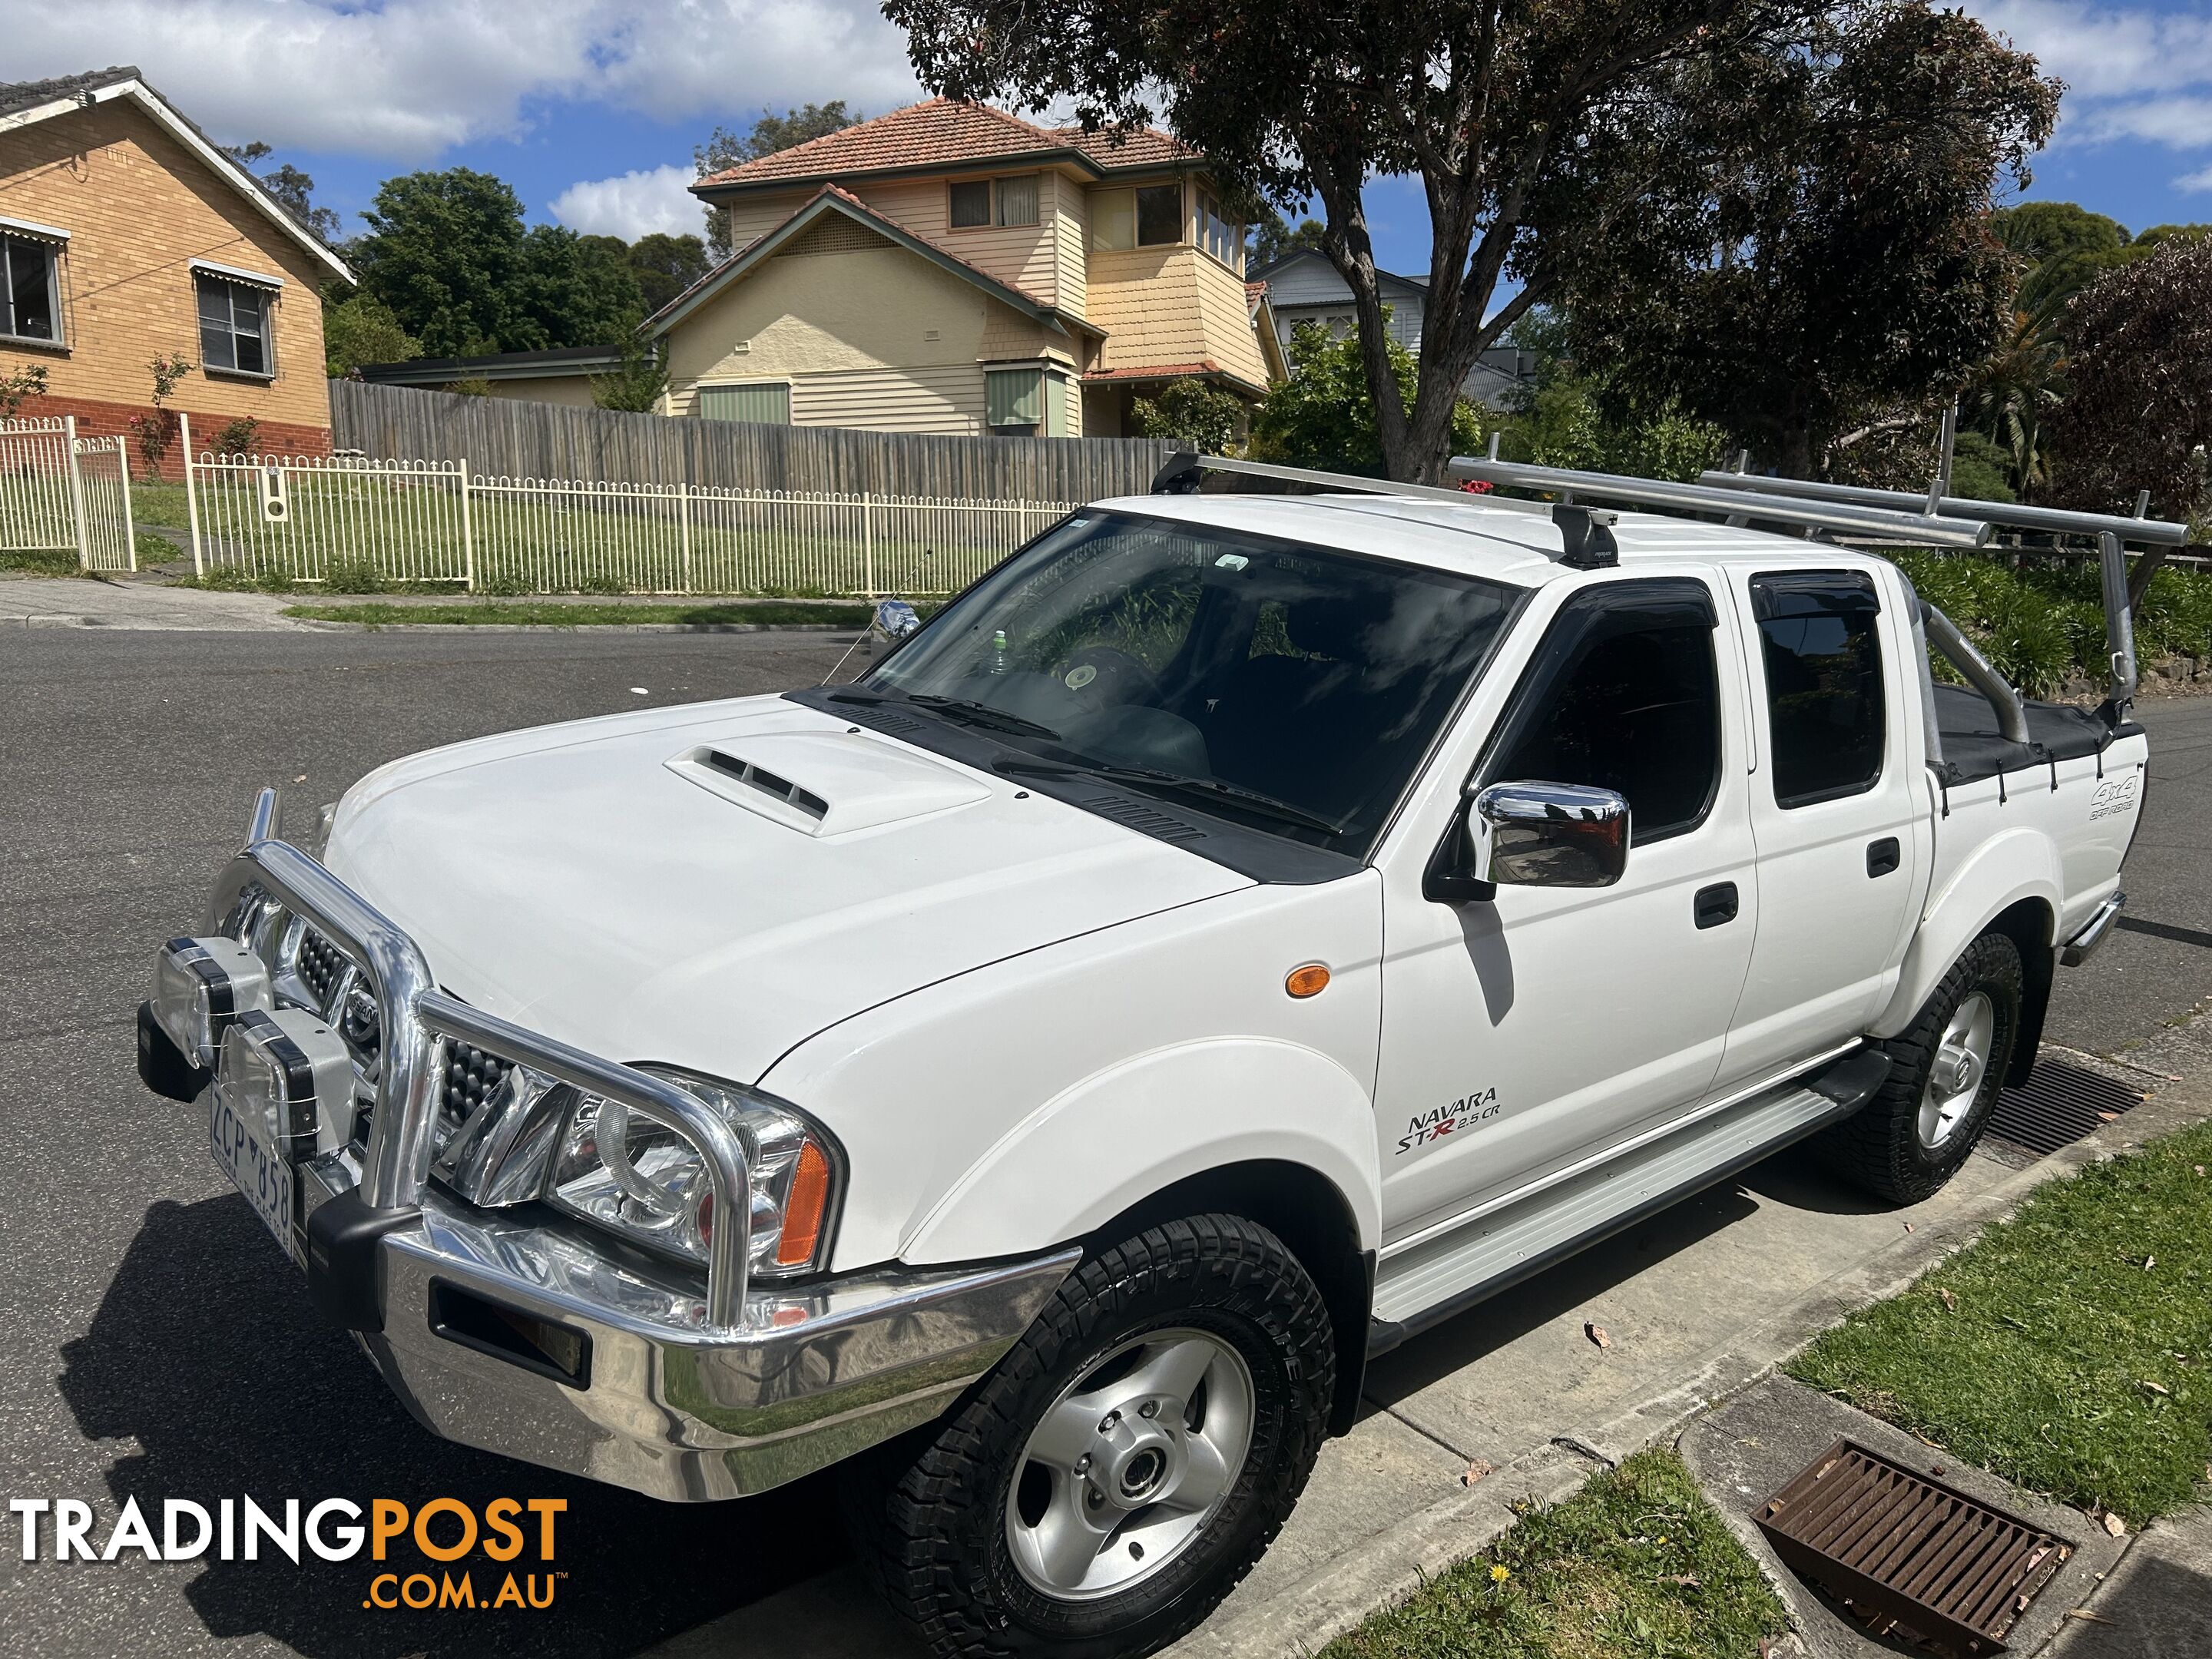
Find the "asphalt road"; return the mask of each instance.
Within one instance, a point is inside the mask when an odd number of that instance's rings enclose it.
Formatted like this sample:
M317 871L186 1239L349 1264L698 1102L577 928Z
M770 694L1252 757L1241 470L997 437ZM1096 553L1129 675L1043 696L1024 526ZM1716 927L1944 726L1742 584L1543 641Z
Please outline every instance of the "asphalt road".
M566 1498L555 1607L492 1617L362 1610L370 1565L22 1563L11 1518L0 1529L0 1656L295 1652L321 1656L627 1654L810 1576L843 1555L828 1481L820 1478L760 1500L701 1508L672 1507L442 1443L413 1425L347 1340L324 1325L250 1212L211 1167L197 1115L145 1092L131 1066L132 1021L155 944L196 925L209 880L239 839L253 787L272 779L288 786L294 828L371 766L431 744L527 724L817 682L842 648L816 635L106 634L64 629L10 635L0 648L0 1498L83 1498L99 1511L98 1542L127 1496L158 1516L160 1499L376 1498ZM2212 988L2212 699L2149 707L2155 751L2148 817L2130 866L2131 923L2088 971L2063 976L2051 1037L2106 1051L2191 1011Z

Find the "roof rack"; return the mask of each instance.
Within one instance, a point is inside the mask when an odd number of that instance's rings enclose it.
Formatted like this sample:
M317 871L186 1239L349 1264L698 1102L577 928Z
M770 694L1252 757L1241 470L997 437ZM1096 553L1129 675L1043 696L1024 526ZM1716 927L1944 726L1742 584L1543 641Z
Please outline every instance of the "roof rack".
M1576 495L1721 516L1732 526L1759 521L1800 526L1808 537L1824 532L1878 545L1973 549L1986 544L1995 525L2095 537L2099 541L2111 679L2101 715L2116 725L2134 697L2138 673L2124 539L2164 546L2186 544L2187 526L2160 521L1983 501L1944 495L1941 477L1927 495L1753 477L1744 471L1706 471L1697 484L1507 462L1498 459L1495 434L1486 457L1453 457L1449 470L1457 477L1556 495L1553 505L1485 495L1480 505L1548 516L1562 526L1562 562L1588 569L1614 563L1611 514L1591 513ZM1152 494L1195 493L1205 472L1238 474L1304 483L1328 490L1431 499L1470 506L1467 491L1178 452L1172 455L1152 480ZM1990 703L2004 735L2025 741L2024 709L2019 692L2002 679L1948 618L1922 599L1920 620L1930 641Z
M1932 491L1926 495L1839 484L1762 477L1746 471L1746 459L1740 455L1736 465L1728 470L1711 469L1700 474L1699 485L1735 492L1777 491L1812 501L1934 513L2006 527L2094 538L2108 532L2124 540L2149 545L2181 546L2189 543L2188 526L2180 523L1951 496Z
M1776 480L1773 492L1679 483L1503 461L1493 454L1485 457L1455 457L1449 464L1454 474L1501 486L1546 491L1570 501L1580 496L1722 515L1736 526L1752 520L1799 526L1808 532L1845 532L1858 539L1902 546L1976 547L1987 541L1991 532L1986 521L1887 507L1818 501L1797 494L1793 482Z
M1387 479L1291 467L1187 452L1173 453L1154 477L1149 494L1195 493L1200 486L1200 475L1210 471L1310 484L1328 491L1431 499L1463 506L1496 506L1540 516L1549 516L1550 507L1544 503L1474 496L1458 488L1406 483Z

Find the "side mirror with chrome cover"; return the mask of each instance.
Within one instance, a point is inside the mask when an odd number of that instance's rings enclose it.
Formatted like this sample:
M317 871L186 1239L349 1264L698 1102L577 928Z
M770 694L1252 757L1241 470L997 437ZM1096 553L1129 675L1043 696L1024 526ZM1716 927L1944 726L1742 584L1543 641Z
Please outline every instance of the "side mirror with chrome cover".
M1617 884L1624 872L1631 839L1631 809L1625 797L1611 789L1538 781L1516 781L1489 785L1474 793L1467 820L1470 872L1476 879L1493 884L1571 887L1602 887Z

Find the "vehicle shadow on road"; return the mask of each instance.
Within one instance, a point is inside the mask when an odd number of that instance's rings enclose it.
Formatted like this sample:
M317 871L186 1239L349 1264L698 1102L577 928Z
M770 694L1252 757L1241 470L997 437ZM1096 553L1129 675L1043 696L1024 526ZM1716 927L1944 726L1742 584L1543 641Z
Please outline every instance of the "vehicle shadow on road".
M281 1519L285 1498L298 1498L303 1512L325 1498L398 1498L413 1508L440 1496L481 1507L495 1497L566 1498L551 1570L538 1563L535 1537L513 1568L562 1573L550 1608L483 1610L510 1570L480 1553L443 1567L398 1541L386 1561L322 1562L303 1546L299 1566L264 1544L258 1561L211 1559L145 1568L167 1578L214 1638L262 1634L307 1656L354 1656L614 1655L632 1652L830 1567L847 1554L829 1481L818 1476L761 1499L702 1505L671 1504L450 1444L415 1424L349 1339L322 1318L242 1199L228 1196L192 1204L158 1203L149 1210L84 1336L64 1346L58 1390L87 1438L136 1441L107 1472L116 1508L133 1497L159 1535L163 1498L191 1498L215 1513L219 1498L250 1497ZM480 1610L381 1611L363 1607L375 1574L428 1570L433 1577L471 1569Z
M1591 1303L1615 1286L1755 1213L1759 1206L1735 1182L1708 1189L1537 1275L1418 1335L1370 1365L1362 1397L1365 1410L1388 1408L1574 1310Z

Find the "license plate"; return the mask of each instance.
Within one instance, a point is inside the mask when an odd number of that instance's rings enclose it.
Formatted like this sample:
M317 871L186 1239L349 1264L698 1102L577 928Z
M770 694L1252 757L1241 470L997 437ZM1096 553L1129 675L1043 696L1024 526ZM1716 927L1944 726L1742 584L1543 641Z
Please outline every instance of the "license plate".
M233 1111L222 1098L220 1090L210 1089L210 1149L215 1162L234 1182L289 1257L294 1255L295 1190L293 1169L265 1145L243 1115Z

